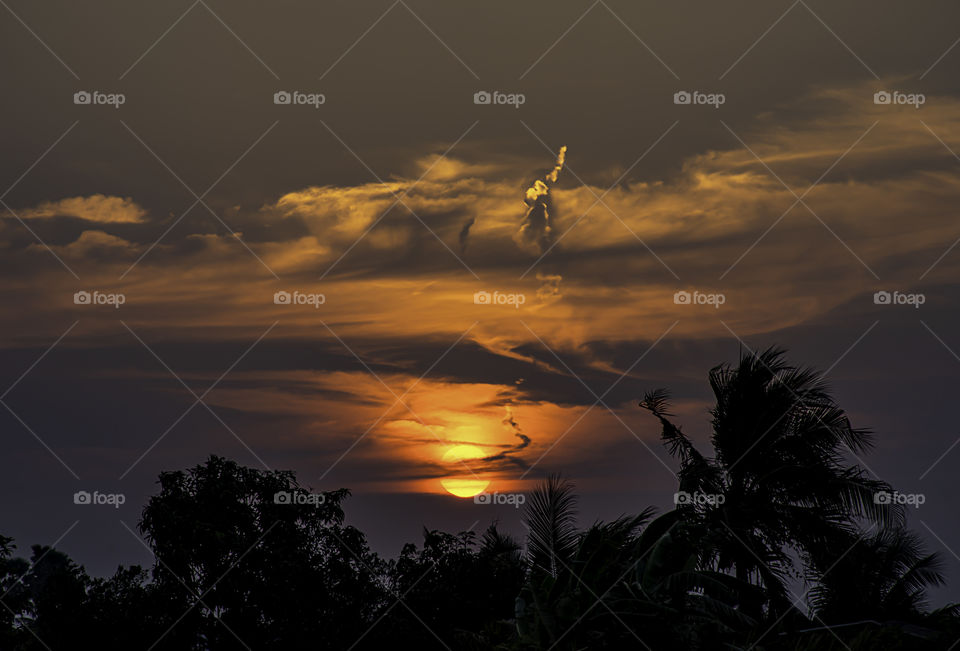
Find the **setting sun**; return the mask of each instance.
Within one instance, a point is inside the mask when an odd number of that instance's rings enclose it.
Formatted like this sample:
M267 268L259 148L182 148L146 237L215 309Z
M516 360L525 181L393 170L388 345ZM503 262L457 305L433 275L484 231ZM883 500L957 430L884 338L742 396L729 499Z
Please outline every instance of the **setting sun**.
M470 445L458 445L451 448L444 453L442 460L451 467L451 471L461 473L460 475L446 478L441 480L441 484L446 491L455 496L465 498L472 497L484 491L490 484L489 480L482 479L473 474L468 465L460 462L476 459L480 459L485 456L482 450L476 446Z

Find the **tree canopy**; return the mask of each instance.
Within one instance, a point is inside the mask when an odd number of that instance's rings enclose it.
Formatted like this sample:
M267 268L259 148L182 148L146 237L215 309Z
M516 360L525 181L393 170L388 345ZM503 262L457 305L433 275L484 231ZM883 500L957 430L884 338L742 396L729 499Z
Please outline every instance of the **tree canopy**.
M652 390L639 402L659 423L663 443L678 465L675 508L659 515L652 508L580 529L575 483L556 474L547 477L530 493L523 516L525 540L513 539L493 523L480 533L424 530L421 544L405 544L396 558L386 560L370 550L364 532L343 522L348 489L315 494L299 484L293 472L252 469L215 455L190 469L163 473L137 524L154 560L150 568L120 566L112 577L93 577L58 549L34 545L28 558L16 557L14 540L0 535L0 649L15 651L74 649L170 651L365 649L498 649L504 651L602 649L848 649L952 649L960 637L960 606L930 609L926 591L945 582L941 559L907 529L903 507L885 498L894 489L852 461L875 444L871 432L853 427L816 372L790 365L781 350L771 349L710 370L712 449L702 453L674 420L666 390Z

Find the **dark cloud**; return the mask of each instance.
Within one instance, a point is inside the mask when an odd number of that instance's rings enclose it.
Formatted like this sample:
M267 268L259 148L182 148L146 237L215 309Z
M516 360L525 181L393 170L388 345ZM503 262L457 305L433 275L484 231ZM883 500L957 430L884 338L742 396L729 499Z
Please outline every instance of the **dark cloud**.
M401 392L426 373L420 386L474 398L463 410L497 414L489 464L505 472L563 470L581 482L586 512L609 518L653 504L667 507L672 484L654 424L635 404L646 389L668 387L687 431L705 446L709 434L707 368L734 360L744 346L787 346L793 359L824 369L855 423L877 429L878 449L865 461L893 485L929 494L923 520L952 546L960 535L951 515L957 450L929 469L957 438L952 407L960 378L956 311L958 167L957 50L950 51L960 7L942 0L920 9L890 2L875 4L868 27L858 5L777 7L754 0L732 14L724 5L598 6L582 18L583 8L540 2L447 7L434 3L409 4L443 43L399 5L338 62L355 41L391 4L209 4L234 34L199 4L148 52L184 9L165 5L83 5L59 0L43 3L11 2L11 7L81 79L77 79L17 20L2 21L4 155L0 161L4 202L24 218L29 230L7 212L0 220L2 391L42 358L4 400L22 420L0 409L6 454L0 468L3 528L23 544L55 541L75 519L69 497L78 484L31 431L87 481L110 485L190 407L194 397L118 323L122 318L198 393L217 380L274 321L279 324L220 383L207 400L228 428L198 404L121 483L131 496L122 517L132 524L161 471L199 463L212 450L250 464L297 468L306 484L317 480L395 399L367 370ZM401 407L392 412L321 483L358 488L347 514L391 554L427 526L457 529L500 515L519 534L518 516L426 494L390 494L388 482L442 477L440 463L382 456L383 442L431 445L435 439ZM149 562L137 540L98 513L64 541L64 548L96 572L111 572L116 562ZM123 311L85 310L71 303L74 291L97 288L128 292ZM75 106L70 98L81 87L126 93L122 110ZM671 297L681 289L724 292L723 310L683 310ZM271 302L275 290L325 292L324 309L287 310ZM473 93L493 86L527 95L523 109L474 105ZM874 305L871 294L878 289L925 292L923 309ZM879 88L926 93L921 110L873 105ZM273 92L293 88L327 95L320 109L273 105ZM673 105L673 93L685 88L726 94L721 109ZM535 467L534 459L596 399L583 382L617 411L622 423L599 405ZM524 294L522 310L475 305L470 298L477 290ZM567 143L575 169L536 172L552 154L542 143ZM952 563L950 588L938 596L955 599L960 566ZM800 206L774 174L800 194L819 181ZM44 357L45 350L76 320L80 325ZM543 184L520 207L529 179ZM538 267L528 265L563 235ZM160 239L123 281L119 276ZM38 238L81 278L71 276ZM433 412L426 425L445 426Z

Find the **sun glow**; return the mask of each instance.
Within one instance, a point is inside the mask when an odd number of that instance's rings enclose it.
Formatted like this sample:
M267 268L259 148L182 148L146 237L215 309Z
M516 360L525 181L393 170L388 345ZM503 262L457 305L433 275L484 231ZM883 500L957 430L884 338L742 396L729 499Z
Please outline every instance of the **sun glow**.
M470 460L480 459L487 455L478 447L471 445L456 445L445 452L442 458L443 462L451 467L451 471L459 475L442 479L441 484L446 491L455 496L463 498L472 497L484 491L489 486L490 481L479 478L471 473L468 464L461 463Z

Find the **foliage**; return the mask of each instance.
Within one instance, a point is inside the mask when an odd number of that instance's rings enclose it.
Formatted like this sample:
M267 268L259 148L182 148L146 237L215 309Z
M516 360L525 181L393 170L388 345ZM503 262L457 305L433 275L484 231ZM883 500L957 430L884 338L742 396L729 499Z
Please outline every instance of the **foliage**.
M815 371L789 366L780 350L771 349L713 369L708 376L717 403L711 410L711 454L701 453L672 418L668 391L650 391L639 404L658 420L666 449L679 463L676 508L657 517L652 509L578 529L575 485L553 474L530 493L523 519L528 534L523 545L491 524L483 533L424 530L422 545L406 544L397 558L386 561L371 551L362 532L344 523L345 490L313 495L290 472L253 470L216 456L191 469L160 474L159 489L145 507L138 527L155 559L151 568L119 567L112 577L92 578L60 550L34 545L29 560L15 557L12 538L0 538L0 650L23 651L62 649L207 651L394 648L523 651L538 649L755 649L761 651L950 649L960 637L960 605L929 611L927 589L944 583L941 558L924 550L918 536L905 528L903 509L875 496L891 488L846 459L866 453L874 443L869 431L853 428Z

